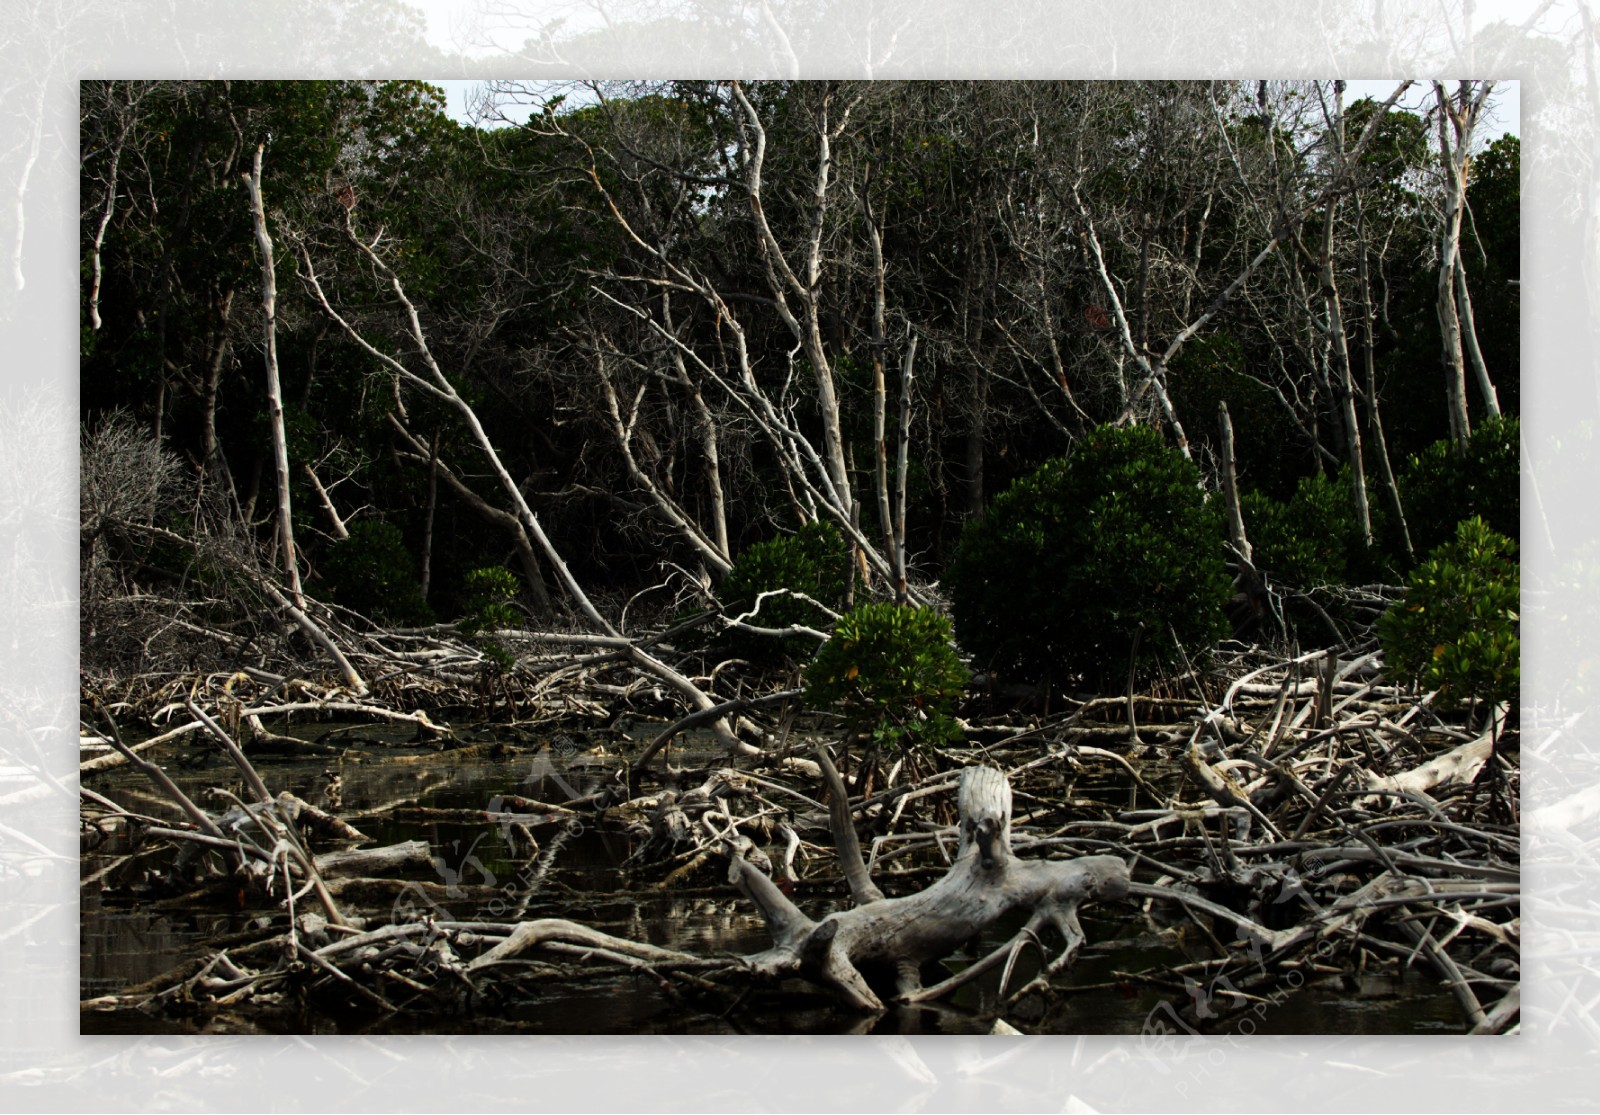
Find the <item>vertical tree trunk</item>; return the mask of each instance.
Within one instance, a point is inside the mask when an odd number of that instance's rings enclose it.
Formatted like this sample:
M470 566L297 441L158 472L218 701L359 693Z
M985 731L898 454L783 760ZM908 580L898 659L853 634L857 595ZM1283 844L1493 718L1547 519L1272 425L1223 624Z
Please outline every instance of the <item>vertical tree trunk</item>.
M1347 458L1351 473L1351 491L1354 510L1364 547L1370 549L1373 543L1360 432L1354 401L1355 390L1341 303L1333 266L1333 231L1337 208L1337 197L1330 197L1324 222L1322 248L1319 263L1320 279L1334 367L1330 368L1330 377L1339 402ZM1342 106L1343 82L1335 80L1331 132L1337 158L1343 158L1343 117Z
M1438 111L1438 132L1441 166L1445 187L1444 209L1439 236L1439 266L1436 306L1443 342L1447 397L1452 441L1463 446L1470 435L1470 420L1468 416L1465 360L1455 292L1455 273L1457 266L1464 201L1466 144L1470 143L1470 127L1462 128L1463 117L1456 111L1441 82L1433 82Z
M233 290L229 289L222 294L217 306L218 322L210 360L208 364L202 399L202 472L207 473L222 464L216 425L216 414L222 368L229 348L228 329Z
M1374 314L1368 264L1366 234L1360 197L1357 193L1354 200L1356 210L1357 256L1359 295L1362 306L1363 353L1368 424L1384 491L1399 531L1407 561L1414 562L1415 556L1405 516L1403 503L1388 451L1381 418L1375 366Z
M903 605L908 602L906 544L906 503L914 364L919 338L913 334L902 367L897 458L894 568L896 579L896 603Z
M429 594L431 581L431 557L437 498L439 433L437 429L429 442L428 487L419 575L420 594L425 602Z
M277 518L280 558L293 604L303 610L304 604L293 533L289 467L276 345L275 303L276 299L273 245L267 228L261 191L262 162L264 147L263 143L256 148L251 172L243 176L248 189L258 246L262 257L262 297L268 406L277 486Z
M885 553L893 557L896 537L890 496L886 428L887 393L884 360L886 337L885 269L881 235L869 207L866 212L868 233L871 246L874 272L873 350L872 360L873 378L873 432L875 452L875 485L881 533L884 539Z
M720 469L719 435L716 421L705 399L700 385L689 374L681 353L674 349L672 354L678 382L688 394L703 449L702 460L710 506L711 541L723 559L731 564L732 560L727 525L726 502ZM662 296L663 318L668 330L674 329L669 293Z
M822 280L821 241L832 173L831 128L830 113L832 98L831 92L824 96L817 115L818 142L817 171L813 193L812 226L805 274L807 293L804 297L806 312L806 352L813 365L817 386L819 408L823 416L825 453L841 508L849 517L854 503L849 471L846 460L842 424L832 369L822 340L819 295Z
M105 205L94 238L91 252L92 278L89 300L89 315L92 329L98 331L102 324L99 308L103 274L102 251L108 227L114 217L119 183L119 169L124 147L134 119L134 109L131 96L128 105L118 118L118 129L111 146L111 158L106 177L106 196Z
M821 245L832 179L832 141L835 126L831 119L832 87L825 88L816 114L818 147L804 264L799 275L791 267L765 214L762 177L768 136L758 113L737 81L729 86L741 109L744 130L748 136L745 189L758 235L757 243L776 308L812 368L823 432L822 461L830 491L827 495L845 525L850 523L853 498L845 455L841 418L832 370L822 339L819 294L822 281ZM797 318L788 302L791 294L801 309Z

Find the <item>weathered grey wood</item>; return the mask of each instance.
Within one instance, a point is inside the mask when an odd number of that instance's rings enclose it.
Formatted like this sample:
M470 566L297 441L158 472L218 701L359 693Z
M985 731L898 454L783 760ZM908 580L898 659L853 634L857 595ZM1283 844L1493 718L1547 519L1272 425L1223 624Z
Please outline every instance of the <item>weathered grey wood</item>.
M426 841L414 840L377 848L341 850L317 855L313 861L318 871L325 876L349 876L377 874L414 868L426 868L432 864L431 851Z
M1379 776L1368 774L1366 778L1367 789L1377 791L1427 792L1439 786L1454 783L1466 783L1472 781L1493 753L1493 733L1485 733L1476 739L1461 745L1414 768L1395 775Z
M859 841L852 822L847 789L825 746L819 743L814 750L829 790L829 814L842 869L854 900L859 905L884 899L882 892L871 880L862 857Z
M1119 897L1128 891L1128 871L1121 858L1096 855L1068 861L1021 861L1010 850L1011 790L1004 773L990 767L970 767L964 772L958 795L961 846L949 872L925 891L900 898L878 898L814 921L797 908L762 871L740 857L730 861L730 879L762 912L775 943L770 950L744 958L752 970L775 977L797 973L834 989L854 1008L876 1011L884 1009L884 1002L860 974L861 963L881 963L896 969L896 997L903 1001L925 998L918 973L921 963L944 956L1014 909L1033 908L1035 925L1054 924L1066 942L1053 968L1063 968L1084 940L1075 911L1084 900Z

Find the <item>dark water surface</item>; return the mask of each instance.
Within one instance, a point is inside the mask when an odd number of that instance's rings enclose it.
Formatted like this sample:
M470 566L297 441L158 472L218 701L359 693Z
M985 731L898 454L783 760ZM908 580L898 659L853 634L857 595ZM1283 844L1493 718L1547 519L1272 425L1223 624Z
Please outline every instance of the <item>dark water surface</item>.
M555 805L594 788L620 764L587 765L588 741L559 736L552 747L518 741L519 752L495 757L379 744L404 742L410 731L361 725L339 739L343 754L310 758L258 757L257 766L271 790L288 789L315 803L329 769L340 772L343 793L340 813L380 844L422 839L433 849L434 865L415 878L456 888L437 902L436 916L453 920L505 920L527 867L514 857L498 825L361 817L362 812L397 802L439 809L486 809L497 795L515 794ZM276 1018L262 1027L299 1032L796 1033L987 1033L984 1015L997 990L998 972L966 988L948 1005L899 1009L868 1023L799 981L752 994L725 1015L694 1010L664 996L648 981L607 969L480 1012L418 1022L409 1016ZM585 818L581 832L569 836L523 916L569 918L613 934L704 955L757 952L770 944L760 917L714 870L699 872L675 892L654 888L660 869L631 880L621 866L636 847L622 823ZM1198 988L1164 976L1173 966L1211 954L1188 919L1166 922L1124 908L1084 912L1088 942L1064 983L1080 989L1032 1016L1025 1001L1009 1019L1041 1032L1138 1034L1157 1041L1188 1030L1178 1014ZM145 871L169 856L122 858L113 850L83 856L82 887L80 973L82 998L115 994L201 954L220 935L266 932L283 907L220 909L153 897ZM1308 986L1290 980L1242 1013L1209 1021L1212 1033L1460 1033L1465 1029L1458 1006L1421 963L1408 972L1387 966L1355 983ZM246 797L236 770L201 746L181 744L158 757L183 790L208 809L225 808L207 794L218 785ZM138 813L179 818L142 775L125 767L91 779L90 786ZM83 1033L182 1030L182 1021L85 1012ZM825 876L802 884L795 901L816 918L848 901L844 887ZM1021 912L991 929L950 961L956 969L1007 941L1027 918ZM890 869L877 878L891 896L926 885L926 877L899 885ZM1038 972L1038 954L1030 949L1017 964L1013 987ZM307 725L296 733L316 741L334 726ZM548 845L560 826L537 827L540 842ZM693 762L693 752L673 755L676 763Z

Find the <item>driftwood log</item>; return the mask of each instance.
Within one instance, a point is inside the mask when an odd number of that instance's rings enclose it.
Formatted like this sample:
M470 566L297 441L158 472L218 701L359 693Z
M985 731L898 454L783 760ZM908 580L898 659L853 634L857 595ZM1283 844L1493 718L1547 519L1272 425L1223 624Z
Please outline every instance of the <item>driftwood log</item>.
M1062 950L1046 969L1051 975L1067 967L1085 940L1076 915L1081 902L1098 898L1114 899L1128 893L1128 868L1115 856L1091 856L1065 861L1021 861L1011 852L1011 789L1005 774L991 767L967 767L959 789L960 841L958 853L947 874L921 893L885 899L867 877L853 829L836 826L835 835L857 905L813 921L788 899L766 873L740 854L730 857L729 879L763 913L774 947L744 959L751 970L771 978L796 974L831 988L858 1010L882 1011L885 1003L862 974L862 965L892 968L897 1001L921 1001L941 996L1005 959L1009 963L1042 926L1052 925L1063 938ZM925 989L920 976L922 963L942 958L1011 911L1031 907L1034 915L1015 939L949 980ZM837 778L829 761L824 768Z

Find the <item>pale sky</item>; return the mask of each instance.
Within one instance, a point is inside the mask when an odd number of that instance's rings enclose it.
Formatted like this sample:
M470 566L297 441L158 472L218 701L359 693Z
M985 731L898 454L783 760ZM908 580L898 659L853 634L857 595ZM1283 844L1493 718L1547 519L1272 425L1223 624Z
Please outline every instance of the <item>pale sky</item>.
M1476 137L1480 143L1486 143L1507 133L1520 135L1520 81L1500 81L1491 95L1486 116L1479 126ZM444 89L447 96L447 111L460 122L468 122L467 105L482 83L474 80L431 80L431 83ZM1399 79L1348 80L1346 103L1369 96L1381 102L1393 91ZM1420 82L1407 91L1400 103L1404 107L1416 110L1431 105L1431 88L1426 82Z

